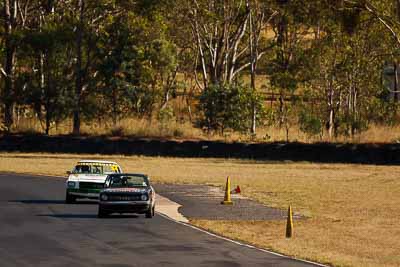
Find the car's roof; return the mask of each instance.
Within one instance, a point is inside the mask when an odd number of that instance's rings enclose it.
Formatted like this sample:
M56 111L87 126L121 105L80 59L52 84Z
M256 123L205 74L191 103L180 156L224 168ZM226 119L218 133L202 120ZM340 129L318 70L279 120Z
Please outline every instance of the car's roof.
M113 173L109 175L118 176L136 176L147 177L148 179L148 175L139 173Z
M119 165L115 162L111 161L93 160L82 160L77 163L93 163L108 164L112 164Z

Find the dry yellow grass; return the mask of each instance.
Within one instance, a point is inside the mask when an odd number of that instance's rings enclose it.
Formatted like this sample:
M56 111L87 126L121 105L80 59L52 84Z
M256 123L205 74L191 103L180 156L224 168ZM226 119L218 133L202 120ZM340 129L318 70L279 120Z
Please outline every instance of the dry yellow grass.
M157 138L167 138L199 140L213 140L230 142L245 141L271 142L282 141L286 142L287 138L286 133L286 129L275 126L268 126L258 127L255 139L248 135L227 131L224 136L217 134L209 135L197 128L191 123L187 121L185 122L179 122L181 118L177 117L170 122L162 124L155 119L151 120L145 119L127 118L120 120L117 126L113 127L112 122L103 123L97 122L83 123L81 127L82 134L87 135L113 135L113 133L121 134L125 136ZM327 142L331 141L335 142L368 143L390 143L400 141L400 126L393 126L371 125L368 130L352 138L344 136L340 136L334 140L330 140L328 136L310 136L300 130L299 125L295 124L289 128L289 141L294 142L312 143L319 142ZM30 132L43 133L43 129L38 120L31 118L21 118L16 125L14 131L19 132ZM50 135L69 134L72 128L72 120L66 120L55 127L55 124L50 131Z
M3 153L0 157L0 171L31 173L53 175L63 175L78 160L82 158L109 159L118 161L126 171L148 173L155 182L178 183L211 184L222 186L228 174L232 177L234 185L240 184L244 194L267 205L284 209L291 204L296 212L310 218L295 222L295 236L291 241L284 238L285 222L250 222L208 221L193 221L194 224L229 237L246 241L261 247L269 248L286 254L341 266L400 266L400 255L397 250L400 246L400 181L399 176L400 166L383 166L339 164L289 163L265 162L242 160L207 159L191 159L177 158L105 156L95 155L67 155Z
M126 136L166 138L175 137L183 137L189 139L200 138L204 137L203 132L199 129L195 128L188 122L180 123L176 121L169 122L168 124L162 124L156 120L149 121L148 119L125 118L119 121L119 123L114 127L111 121L105 122L107 123L101 122L82 123L81 130L82 135L113 135L113 131L118 132L123 135ZM40 123L35 119L28 118L26 119L20 119L14 130L16 132L22 132L43 133L43 129ZM72 120L67 120L55 126L54 124L50 131L49 135L71 134L72 124Z

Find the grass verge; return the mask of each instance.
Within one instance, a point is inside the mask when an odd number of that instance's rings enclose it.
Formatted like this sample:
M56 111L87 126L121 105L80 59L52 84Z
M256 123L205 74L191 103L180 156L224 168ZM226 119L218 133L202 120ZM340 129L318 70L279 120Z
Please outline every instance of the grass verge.
M222 235L293 256L339 266L400 266L400 255L398 251L400 244L400 229L398 225L400 218L400 180L398 176L400 166L383 166L340 164L287 163L240 160L167 158L155 157L83 155L6 153L0 153L0 171L5 172L27 173L49 175L64 175L66 170L70 170L77 160L84 158L114 160L120 163L126 172L143 172L149 174L154 182L165 183L174 183L207 184L223 186L226 176L231 176L233 185L240 185L244 194L269 206L285 209L290 203L296 212L309 217L309 219L295 221L294 229L295 237L289 240L284 237L285 221L219 221L193 220L192 224Z
M257 127L257 136L253 136L246 134L242 134L228 130L225 131L224 135L214 134L208 134L195 127L193 123L176 118L166 122L162 123L156 119L151 120L134 118L126 118L120 120L115 127L108 119L106 122L94 121L86 123L82 123L81 132L83 135L94 136L104 135L109 136L126 136L134 138L149 138L166 139L189 140L203 140L233 142L284 142L288 141L293 142L311 143L322 142L361 143L389 143L398 142L400 138L399 133L400 125L392 126L377 125L373 124L365 131L351 138L343 135L331 140L326 132L321 138L319 135L311 136L305 133L300 130L301 126L294 122L287 133L284 127L280 128L275 125ZM16 133L29 134L36 134L43 133L42 124L35 118L21 118L12 130ZM71 133L72 125L72 119L68 119L60 123L50 129L50 135L63 135Z

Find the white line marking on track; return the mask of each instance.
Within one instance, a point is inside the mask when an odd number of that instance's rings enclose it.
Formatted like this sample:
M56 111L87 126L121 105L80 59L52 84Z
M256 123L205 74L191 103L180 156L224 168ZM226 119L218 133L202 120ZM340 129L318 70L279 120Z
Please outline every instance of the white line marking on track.
M284 258L290 259L301 262L316 265L314 266L326 267L330 267L327 265L325 265L318 263L306 260L291 257L281 254L264 249L248 244L247 244L227 238L213 233L200 228L195 226L188 223L178 221L171 218L163 214L157 212L157 214L166 219L181 225L183 225L211 236L225 241L233 243L237 245L257 250L262 252L267 253Z
M172 218L171 218L164 214L157 212L155 212L159 215L164 218L168 220L185 226L201 232L216 238L229 242L233 243L237 245L257 250L262 252L267 253L284 258L290 259L301 262L315 265L316 266L324 267L328 267L330 266L326 265L306 260L291 257L281 254L264 249L248 244L247 244L227 238L210 232L190 224L185 222L178 221ZM58 176L42 175L38 175L32 174L26 173L28 174L21 174L24 175L32 175L41 178L62 178L67 179L66 177ZM12 173L17 175L19 174L17 173ZM6 173L0 173L1 174L8 174Z

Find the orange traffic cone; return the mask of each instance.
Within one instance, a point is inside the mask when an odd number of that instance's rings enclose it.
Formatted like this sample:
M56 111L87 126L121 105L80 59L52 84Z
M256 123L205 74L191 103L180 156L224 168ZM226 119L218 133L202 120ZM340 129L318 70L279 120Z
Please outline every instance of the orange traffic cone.
M286 230L286 238L291 238L293 235L293 217L292 208L293 207L289 206L288 211L287 221Z
M234 203L231 201L231 197L230 182L230 177L228 176L226 181L225 194L224 201L221 202L221 204L226 205L231 205Z

